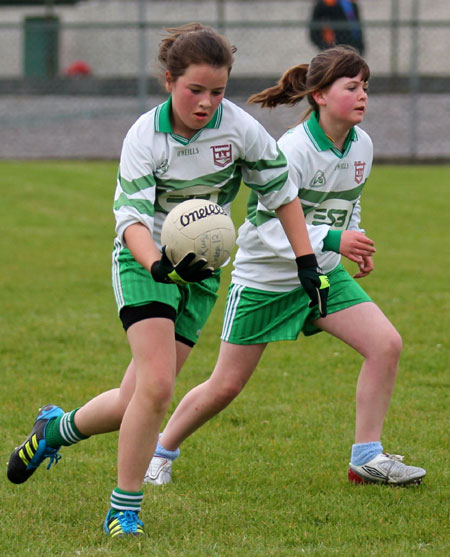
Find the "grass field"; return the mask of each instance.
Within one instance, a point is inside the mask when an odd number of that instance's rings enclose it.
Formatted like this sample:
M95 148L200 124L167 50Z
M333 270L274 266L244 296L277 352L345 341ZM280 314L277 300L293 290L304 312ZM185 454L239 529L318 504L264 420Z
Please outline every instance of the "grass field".
M384 449L406 455L407 462L425 467L429 471L421 487L353 486L345 480L354 430L354 391L361 358L344 345L325 335L270 345L251 382L234 404L185 443L174 469L174 483L161 488L146 485L142 516L147 531L144 539L108 540L101 530L111 490L115 486L117 433L96 437L62 451L63 459L48 472L43 466L26 484L15 486L3 474L0 480L0 555L65 556L288 556L297 555L384 556L449 555L449 469L448 280L449 256L448 233L450 166L375 166L363 197L363 225L376 243L375 272L362 283L402 334L404 343L400 374L383 434ZM117 386L130 356L128 346L119 322L110 283L110 261L114 229L112 201L117 164L105 162L0 162L2 239L0 287L1 419L0 456L5 466L12 449L27 436L39 407L51 401L71 410L103 390ZM227 267L218 303L199 343L179 377L171 411L186 391L209 375L216 358L229 271ZM243 194L235 204L235 221L243 220L246 199Z

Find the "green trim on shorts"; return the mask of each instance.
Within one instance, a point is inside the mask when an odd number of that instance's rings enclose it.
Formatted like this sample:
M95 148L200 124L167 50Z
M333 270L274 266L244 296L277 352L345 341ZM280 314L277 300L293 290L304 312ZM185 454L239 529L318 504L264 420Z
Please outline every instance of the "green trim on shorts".
M228 291L223 327L221 339L230 343L243 345L264 343L285 340L296 340L301 332L307 337L322 331L312 323L320 317L318 306L308 308L310 299L301 286L289 292L272 292L255 289L235 284L231 284ZM330 281L330 287L328 299L328 314L332 314L357 304L373 301L340 263L334 270L327 274Z
M116 240L114 246L112 270L112 278L113 288L119 313L124 306L139 306L154 302L164 303L174 308L177 313L175 324L175 333L189 340L195 344L212 310L217 299L217 292L220 285L221 269L215 271L212 276L199 283L191 283L183 285L167 284L156 282L148 271L136 261L129 250Z

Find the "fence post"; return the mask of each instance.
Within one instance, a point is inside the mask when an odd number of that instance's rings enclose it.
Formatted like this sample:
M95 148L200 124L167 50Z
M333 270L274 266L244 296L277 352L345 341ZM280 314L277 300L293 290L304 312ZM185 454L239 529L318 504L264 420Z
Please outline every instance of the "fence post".
M147 76L148 72L147 61L147 50L146 19L146 6L147 0L138 0L138 40L139 44L138 67L138 105L140 114L146 112L147 108L147 94L148 96L147 85L148 81Z
M391 76L397 76L398 72L398 58L399 36L399 0L391 0Z
M419 23L418 19L419 13L419 0L413 0L411 14L411 48L410 61L409 84L409 131L409 152L411 159L415 159L417 155L417 144L418 138L417 133L419 121L419 116L417 108L417 104L419 91L419 39Z
M217 0L217 29L219 33L224 34L225 32L225 0Z

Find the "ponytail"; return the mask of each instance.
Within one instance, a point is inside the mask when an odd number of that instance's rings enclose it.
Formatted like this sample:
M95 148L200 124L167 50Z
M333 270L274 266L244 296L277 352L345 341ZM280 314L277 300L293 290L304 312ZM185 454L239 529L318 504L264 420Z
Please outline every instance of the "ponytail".
M275 86L268 88L261 92L253 95L247 101L252 104L259 104L263 107L273 108L279 105L294 105L301 101L304 96L309 92L306 89L306 80L309 64L301 64L288 69L282 76Z

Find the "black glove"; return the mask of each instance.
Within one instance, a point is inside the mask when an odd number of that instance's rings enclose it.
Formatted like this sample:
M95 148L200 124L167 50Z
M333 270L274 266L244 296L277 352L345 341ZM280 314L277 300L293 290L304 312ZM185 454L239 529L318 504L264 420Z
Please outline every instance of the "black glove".
M327 276L323 274L321 269L318 266L316 258L314 254L308 254L308 255L297 257L296 260L300 282L311 300L308 307L312 307L318 304L319 313L321 317L326 317L327 313L327 301L330 283Z
M211 276L213 272L213 267L205 267L207 264L207 260L202 258L192 263L196 256L194 252L188 252L176 266L175 264L173 271L169 273L169 277L174 283L181 284L199 282Z
M172 264L168 258L165 253L165 245L162 249L162 256L160 260L154 262L151 267L150 271L152 276L155 281L168 284L172 282L168 275L173 272L174 268Z
M155 281L165 283L172 283L183 284L195 282L199 282L211 276L214 270L210 267L204 267L208 262L204 259L200 259L194 263L190 264L197 255L190 251L175 267L170 261L165 252L165 245L162 249L162 256L160 260L153 263L151 269L151 274Z

